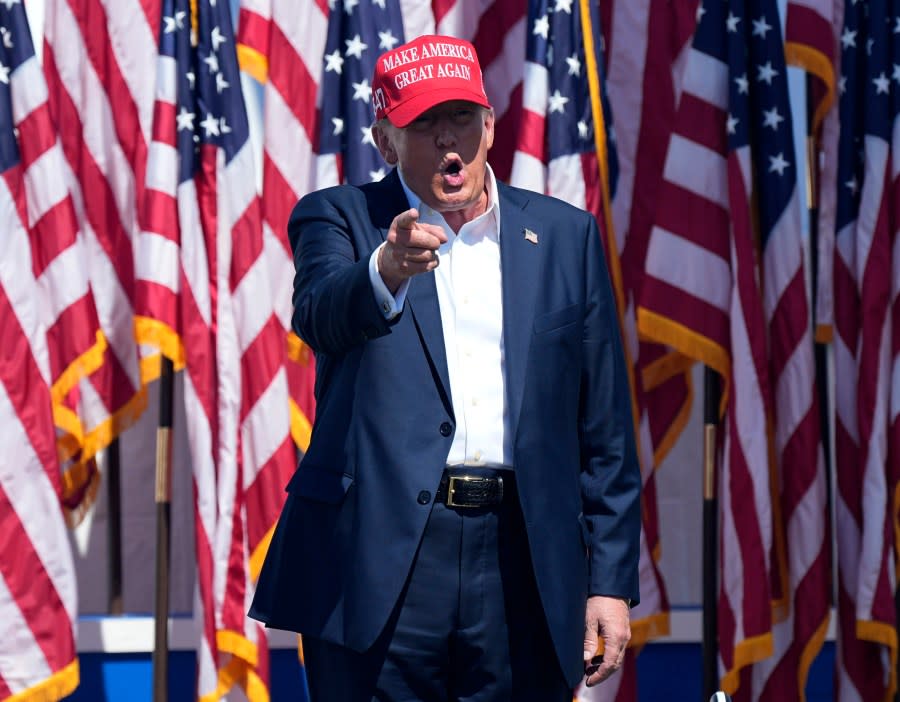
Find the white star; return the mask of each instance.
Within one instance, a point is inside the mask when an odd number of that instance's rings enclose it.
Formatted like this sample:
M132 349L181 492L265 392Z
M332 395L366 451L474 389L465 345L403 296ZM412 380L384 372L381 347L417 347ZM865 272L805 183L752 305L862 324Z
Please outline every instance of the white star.
M193 90L195 86L196 79L195 75L192 70L185 73L185 76L189 83L191 89Z
M383 179L385 176L385 172L383 168L379 168L378 170L369 172L369 176L371 181L375 181Z
M361 127L360 130L362 134L361 144L368 144L374 147L375 145L374 139L370 127Z
M186 111L188 110L183 106L176 118L177 132L186 129L193 131L194 125L195 113Z
M329 10L334 10L334 9L336 5L336 0L328 0L328 4Z
M741 19L741 16L735 16L733 13L729 12L729 15L726 21L727 27L727 32L737 32L737 26Z
M219 67L217 58L215 54L211 54L202 60L209 66L211 73L219 73Z
M385 0L373 0L373 5L377 5L383 10L387 9L386 8L385 4Z
M763 110L764 120L763 127L770 127L774 130L777 131L780 122L785 119L779 113L777 107L774 107L770 110Z
M0 0L0 2L6 6L7 10L11 10L13 5L20 4L22 0Z
M217 93L221 94L224 90L231 86L225 79L222 73L218 73L216 76L216 87Z
M580 119L577 124L578 133L580 138L584 140L588 139L589 135L589 128L586 122Z
M769 172L776 172L780 175L784 175L784 170L790 166L789 162L784 159L783 153L779 153L776 157L769 156L770 163Z
M226 119L223 117L219 119L219 127L222 134L232 133L232 130L228 124L227 126Z
M839 92L842 96L846 90L846 82L847 80L845 76L841 76L838 82Z
M758 67L757 81L763 81L770 85L772 84L772 79L779 74L772 66L770 61L763 65Z
M866 49L867 55L871 55L873 46L874 46L874 39L870 38L867 41Z
M339 50L336 49L332 54L325 54L324 58L326 62L325 69L326 72L335 71L339 76L342 72L342 66L345 60L340 56Z
M368 102L371 98L372 91L367 79L363 79L360 83L352 83L354 91L353 98L355 100L360 100Z
M6 27L0 27L0 37L2 37L2 43L5 48L13 48L13 43L11 38L11 34Z
M341 118L335 117L331 120L334 127L333 131L333 135L339 135L343 133L344 129L344 120Z
M873 79L873 83L875 84L876 88L876 94L888 94L889 92L890 80L886 76L885 72L882 71L879 76Z
M558 89L548 98L548 113L558 112L560 113L564 113L566 104L569 100L569 98L562 95Z
M698 5L696 12L696 23L699 24L702 18L706 11L702 3Z
M549 31L549 21L548 16L545 14L534 22L533 34L541 36L543 39L547 40Z
M739 119L729 114L727 118L726 127L728 134L736 134L736 127L739 122Z
M183 21L187 13L183 11L177 11L172 18L168 16L162 18L165 24L164 33L172 33L183 28L184 26Z
M345 40L346 47L345 56L353 56L358 59L362 59L362 52L366 50L368 47L361 39L360 35L356 34L351 40Z
M219 47L227 41L221 32L218 26L215 26L211 32L211 40L212 46L214 51L218 51Z
M387 31L378 31L379 39L379 48L388 51L392 49L399 41L392 33L389 28Z
M855 175L850 180L845 182L845 186L849 188L851 192L854 196L858 193L859 185Z
M768 24L764 15L757 20L752 21L753 25L752 36L759 36L764 40L766 36L766 33L773 28Z
M846 49L850 47L856 47L856 39L857 31L852 31L848 28L845 28L841 36L841 40L842 48Z
M0 82L5 84L9 84L9 78L10 68L0 63Z
M898 82L899 84L900 82L900 65L896 64L893 64L893 69L892 78Z
M893 29L893 33L898 34L900 34L900 17L896 17L898 18L895 18L896 23Z
M554 8L554 12L558 12L562 11L568 14L572 14L572 4L573 0L557 0Z
M351 15L354 8L359 4L359 0L344 0L344 11L349 15Z
M739 94L748 94L749 86L748 80L745 74L741 74L743 75L734 78L734 80L737 85Z
M220 136L219 124L218 120L211 114L207 113L207 116L201 121L200 125L205 131L207 137L212 136Z
M576 54L572 54L574 55L565 58L566 62L569 66L568 75L576 76L580 76L580 72L581 64Z

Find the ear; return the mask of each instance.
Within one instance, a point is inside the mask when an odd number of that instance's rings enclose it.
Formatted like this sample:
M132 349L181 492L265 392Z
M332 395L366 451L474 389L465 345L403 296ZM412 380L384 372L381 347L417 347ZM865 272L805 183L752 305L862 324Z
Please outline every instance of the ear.
M495 115L492 107L491 109L485 110L484 117L485 137L486 139L487 149L491 149L494 139Z
M386 127L376 122L371 128L372 135L376 145L382 157L388 165L396 166L399 160L396 148L393 141L390 127Z

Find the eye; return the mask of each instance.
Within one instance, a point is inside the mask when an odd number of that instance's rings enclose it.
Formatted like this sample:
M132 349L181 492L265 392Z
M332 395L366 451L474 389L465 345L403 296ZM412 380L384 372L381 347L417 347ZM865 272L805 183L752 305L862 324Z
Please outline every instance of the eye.
M466 124L472 120L475 114L475 110L471 108L459 108L453 112L452 119L458 124Z
M417 131L424 131L430 128L434 121L433 116L426 113L419 116L410 123L409 127Z

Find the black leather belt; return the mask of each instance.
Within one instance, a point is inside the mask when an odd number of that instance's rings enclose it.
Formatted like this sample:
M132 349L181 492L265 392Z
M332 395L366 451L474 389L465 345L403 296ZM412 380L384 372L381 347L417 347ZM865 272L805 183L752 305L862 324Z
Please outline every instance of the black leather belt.
M472 508L496 506L501 504L513 494L515 488L512 470L491 468L485 470L481 465L468 471L466 466L449 466L443 474L434 500L456 508Z

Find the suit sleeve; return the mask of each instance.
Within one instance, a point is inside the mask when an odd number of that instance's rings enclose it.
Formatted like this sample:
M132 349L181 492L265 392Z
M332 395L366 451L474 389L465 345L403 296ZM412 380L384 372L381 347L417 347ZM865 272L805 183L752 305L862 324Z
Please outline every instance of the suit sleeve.
M590 567L589 594L614 596L631 599L633 605L639 601L638 574L641 520L640 494L641 478L635 445L631 397L620 334L616 302L611 288L598 228L592 216L588 225L585 257L586 310L583 343L584 364L582 373L580 405L581 477L583 512L590 534Z
M352 227L363 228L365 208L364 200L359 203L360 212L354 214L351 207L343 206L350 202L349 188L341 198L335 195L342 189L332 189L307 195L295 207L288 225L288 232L293 252L295 268L292 326L298 335L316 351L332 355L344 354L368 340L389 334L391 325L379 309L369 275L369 250L360 250L360 242L367 240L360 232L354 232Z

